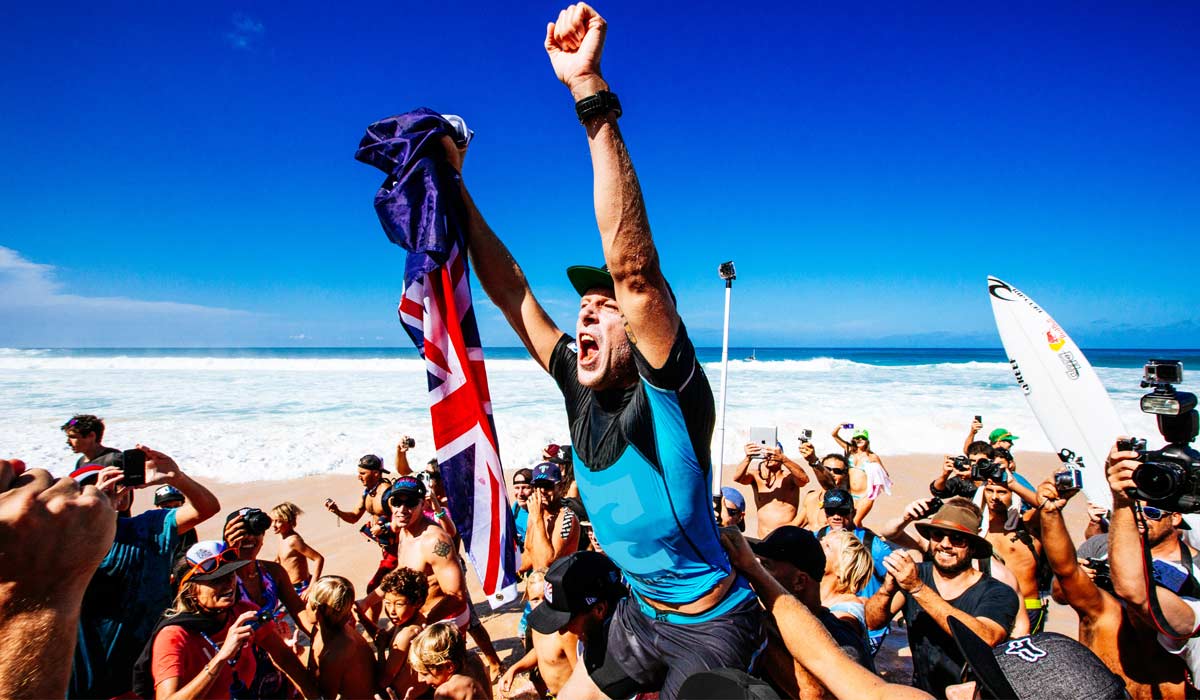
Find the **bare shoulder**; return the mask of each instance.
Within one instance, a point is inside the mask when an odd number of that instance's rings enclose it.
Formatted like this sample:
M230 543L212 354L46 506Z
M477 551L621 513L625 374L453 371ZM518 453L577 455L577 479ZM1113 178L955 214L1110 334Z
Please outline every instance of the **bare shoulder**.
M451 557L456 552L453 540L447 532L439 526L435 525L431 525L420 535L422 550L436 557Z

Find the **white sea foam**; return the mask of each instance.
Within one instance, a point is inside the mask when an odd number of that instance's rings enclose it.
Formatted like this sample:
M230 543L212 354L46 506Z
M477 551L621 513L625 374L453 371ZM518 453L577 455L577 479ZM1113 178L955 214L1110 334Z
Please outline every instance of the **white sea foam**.
M417 459L432 457L424 368L420 360L376 358L188 357L73 357L38 351L0 350L0 455L22 456L31 464L65 474L74 461L57 426L75 412L93 412L105 418L109 428L105 443L126 448L139 441L169 453L194 474L229 481L260 480L350 470L360 455L373 451L390 462L396 440L404 433L417 438ZM987 431L1000 425L1019 435L1018 450L1050 450L1005 362L977 362L880 366L831 357L806 360L730 361L725 461L736 461L751 426L776 426L785 449L793 450L801 429L812 429L819 452L836 449L829 432L843 421L870 429L874 449L883 454L958 452L973 414L983 414ZM568 440L563 401L553 382L531 359L489 359L488 370L502 457L509 468L533 463L546 442ZM1100 368L1100 372L1130 433L1155 437L1154 423L1137 409L1139 370ZM716 395L720 381L719 362L703 366Z

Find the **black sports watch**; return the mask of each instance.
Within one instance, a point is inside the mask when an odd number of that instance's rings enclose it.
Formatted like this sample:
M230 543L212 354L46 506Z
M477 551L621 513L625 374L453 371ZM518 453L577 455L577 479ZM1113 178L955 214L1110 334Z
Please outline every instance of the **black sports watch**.
M593 117L611 112L615 112L618 118L622 115L622 109L619 100L615 94L606 90L602 90L592 95L583 98L576 102L575 107L580 123L584 124Z

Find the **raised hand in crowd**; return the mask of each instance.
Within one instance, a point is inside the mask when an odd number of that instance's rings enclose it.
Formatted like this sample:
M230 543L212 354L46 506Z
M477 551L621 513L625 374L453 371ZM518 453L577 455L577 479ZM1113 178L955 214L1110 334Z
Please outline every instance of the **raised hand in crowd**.
M927 694L910 686L889 683L857 663L839 647L822 624L806 606L789 593L761 564L742 535L734 527L721 530L721 541L733 566L745 575L770 615L774 618L785 645L791 655L814 676L836 697L842 699L858 698L879 699L898 698L902 700L932 698Z
M0 698L44 698L65 696L76 642L76 632L84 590L112 543L116 528L116 513L106 495L92 485L82 487L71 478L54 479L46 470L34 469L18 475L12 460L0 460L0 562L5 563L0 568Z

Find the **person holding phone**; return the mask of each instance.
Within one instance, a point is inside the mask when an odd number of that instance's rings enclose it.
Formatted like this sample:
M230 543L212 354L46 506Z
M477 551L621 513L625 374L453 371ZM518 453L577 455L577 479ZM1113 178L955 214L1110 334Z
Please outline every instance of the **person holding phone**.
M756 502L758 537L764 537L779 526L787 524L795 524L800 506L800 489L809 482L809 476L799 464L788 457L777 442L773 447L752 441L744 446L745 455L735 468L733 478L736 483L750 486Z
M179 537L219 512L221 504L212 492L186 474L170 456L143 445L137 445L145 464L143 484L133 489L124 486L125 472L117 466L86 465L71 474L81 485L95 484L108 495L118 513L116 538L89 585L83 600L77 642L68 697L115 697L130 690L131 679L128 671L150 637L158 617L172 602L170 574ZM185 497L185 504L175 509L155 508L135 516L130 516L135 490L162 486L171 485Z

